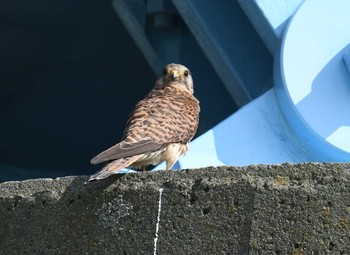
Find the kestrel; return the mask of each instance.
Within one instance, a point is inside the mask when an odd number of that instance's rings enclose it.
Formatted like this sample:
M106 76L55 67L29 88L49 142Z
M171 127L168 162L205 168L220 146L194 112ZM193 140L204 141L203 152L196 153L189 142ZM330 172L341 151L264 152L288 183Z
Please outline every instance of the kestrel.
M200 110L199 101L193 96L193 82L191 73L185 66L178 64L169 64L164 68L162 76L157 79L154 87L144 99L137 103L127 122L121 142L102 152L91 160L91 164L97 164L103 162L108 162L100 171L90 177L89 181L103 179L115 173L119 170L126 167L145 170L147 165L156 165L166 160L166 170L170 170L181 155L185 155L189 147L189 143L196 133L199 121L199 114Z

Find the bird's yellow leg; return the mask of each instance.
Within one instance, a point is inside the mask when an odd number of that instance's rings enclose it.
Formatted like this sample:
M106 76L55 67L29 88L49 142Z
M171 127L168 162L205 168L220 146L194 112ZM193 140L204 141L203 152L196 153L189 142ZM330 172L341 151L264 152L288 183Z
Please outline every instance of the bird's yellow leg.
M142 165L141 168L142 172L146 172L147 170L145 165Z

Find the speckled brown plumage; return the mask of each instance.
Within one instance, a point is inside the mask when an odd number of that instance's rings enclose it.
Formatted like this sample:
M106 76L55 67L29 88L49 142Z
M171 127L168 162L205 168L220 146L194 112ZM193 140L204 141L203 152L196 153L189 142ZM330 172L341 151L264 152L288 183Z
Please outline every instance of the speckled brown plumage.
M190 71L184 66L177 64L169 64L164 68L162 76L157 80L155 86L145 98L136 104L135 108L130 116L121 142L104 151L92 159L90 163L95 164L107 161L108 163L102 170L91 176L90 181L105 178L125 167L138 168L144 169L146 165L156 165L163 161L166 161L166 170L171 169L179 157L187 152L190 140L193 138L197 130L199 119L199 102L193 95L193 82Z

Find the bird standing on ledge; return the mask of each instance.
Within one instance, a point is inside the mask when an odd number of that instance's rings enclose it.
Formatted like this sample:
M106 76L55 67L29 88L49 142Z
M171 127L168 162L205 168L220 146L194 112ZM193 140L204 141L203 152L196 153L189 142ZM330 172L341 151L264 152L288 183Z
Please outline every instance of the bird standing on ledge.
M185 66L178 64L169 64L164 68L162 76L157 80L154 87L144 99L137 103L134 110L130 116L121 142L102 152L91 160L91 164L97 164L103 162L108 162L100 171L90 177L89 181L103 179L115 173L119 170L126 167L146 170L146 165L156 165L166 160L166 170L171 169L181 155L185 155L189 147L189 143L196 133L199 121L199 115L200 109L199 102L193 95L193 82L191 73Z

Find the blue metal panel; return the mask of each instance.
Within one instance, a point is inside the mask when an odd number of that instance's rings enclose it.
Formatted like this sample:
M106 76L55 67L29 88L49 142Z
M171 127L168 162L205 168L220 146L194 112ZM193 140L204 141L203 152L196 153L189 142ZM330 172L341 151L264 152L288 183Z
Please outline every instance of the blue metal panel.
M294 14L298 7L302 4L304 0L241 0L237 0L248 17L254 26L256 30L272 54L274 55L279 45L279 41L286 26L290 17Z
M122 20L155 72L159 72L162 66L170 62L187 62L202 67L198 70L203 73L208 71L201 66L203 62L195 61L198 57L198 50L192 51L192 49L200 47L204 55L209 61L216 74L211 72L210 76L217 75L222 82L214 81L210 83L223 85L238 106L242 106L260 95L271 86L272 58L268 51L244 14L237 2L231 1L193 1L189 0L183 1L173 0L176 9L167 1L138 1L114 0L113 5L118 15ZM192 48L187 50L183 45L189 42L191 37L194 37L198 45L191 43ZM214 101L221 98L215 98L215 94L211 93ZM191 30L191 35L186 31Z
M350 92L349 88L350 78L343 60L344 52L346 60L350 42L350 35L348 29L350 25L350 17L348 11L350 7L350 2L346 0L329 1L325 0L308 0L298 10L288 27L282 44L280 56L276 56L275 83L281 107L290 125L306 148L313 153L322 161L350 161L350 118L348 112L350 108Z

